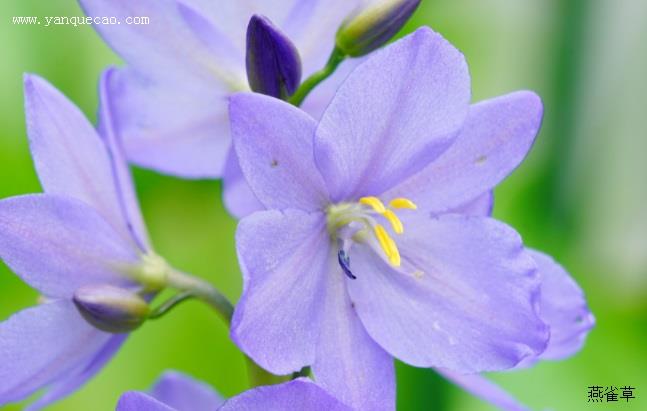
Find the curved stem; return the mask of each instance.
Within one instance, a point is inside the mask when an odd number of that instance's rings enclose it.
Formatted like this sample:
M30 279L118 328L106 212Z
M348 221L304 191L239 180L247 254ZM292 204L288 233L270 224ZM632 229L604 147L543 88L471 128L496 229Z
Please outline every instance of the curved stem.
M184 292L190 293L192 297L195 297L208 304L218 313L228 326L230 325L234 309L232 303L218 290L209 283L201 279L185 273L172 269L168 275L168 286Z
M195 297L192 291L184 291L177 294L157 307L152 310L148 317L150 319L156 319L160 318L170 311L176 306L182 302Z
M304 81L293 95L288 100L288 102L296 106L300 106L310 92L319 84L333 73L341 62L347 57L342 51L335 47L332 52L324 68L314 73Z

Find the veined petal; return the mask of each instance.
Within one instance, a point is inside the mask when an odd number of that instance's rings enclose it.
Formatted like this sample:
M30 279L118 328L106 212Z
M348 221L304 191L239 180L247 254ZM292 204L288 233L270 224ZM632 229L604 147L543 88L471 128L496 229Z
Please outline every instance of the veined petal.
M503 389L482 375L476 374L461 374L443 369L436 369L436 371L451 382L461 387L470 393L488 402L505 411L529 411L529 408L523 405Z
M237 219L241 219L251 214L256 211L264 210L265 208L256 197L244 177L237 158L236 154L232 148L229 153L223 177L223 202L228 212Z
M286 210L282 212L273 210L254 213L240 221L236 236L237 250L244 281L243 295L236 307L231 328L232 340L258 364L276 374L285 374L299 370L304 366L313 363L315 355L315 342L320 331L321 307L323 303L325 277L329 272L330 247L323 213L307 213L297 210Z
M452 215L430 218L423 214L403 216L405 233L397 238L403 265L397 271L368 247L357 247L352 250L353 271L358 280L347 282L350 295L359 316L371 337L393 356L412 365L426 367L440 367L467 373L511 368L525 358L543 352L548 340L548 327L539 319L539 281L534 260L524 249L517 233L505 225L489 218Z
M463 55L439 35L427 28L421 28L411 35L375 53L349 75L322 116L315 138L315 158L335 202L357 196L381 194L408 177L419 171L448 148L460 130L468 111L470 95L469 75Z
M214 389L204 382L195 379L185 374L175 371L166 371L157 381L152 390L151 395L159 401L175 409L182 411L213 411L225 401Z
M115 135L112 112L112 107L108 89L109 78L115 73L115 68L107 68L102 74L99 86L100 108L98 124L99 133L106 145L113 173L113 179L123 220L134 241L144 253L152 248L140 209L131 174L124 156L121 141Z
M182 73L176 73L176 78L172 81L152 79L139 74L131 68L127 67L116 71L111 77L108 86L111 99L115 132L120 136L128 160L140 166L157 170L164 173L189 178L216 178L222 175L226 157L231 143L227 110L227 102L225 94L207 85L190 81L184 78Z
M123 394L120 398L116 407L116 411L185 411L172 408L161 402L150 395L142 392L131 391Z
M25 398L37 390L66 377L96 353L100 351L112 336L95 329L82 319L76 309L70 301L58 300L27 309L19 312L0 324L0 361L3 365L0 369L0 404L17 401Z
M566 270L546 254L533 250L529 250L530 255L534 258L537 263L541 282L540 316L550 327L551 336L547 348L538 358L543 359L557 360L571 356L581 349L589 332L595 324L595 319L587 304L582 290L575 281L571 278Z
M91 206L101 214L126 241L133 241L122 211L122 199L118 182L114 177L115 168L105 144L80 110L62 94L42 78L32 75L26 75L24 80L27 127L33 159L44 191L49 194L68 196L82 201Z
M278 385L259 387L247 391L226 401L219 411L338 411L351 411L352 409L341 402L314 383L304 377Z
M138 262L138 256L101 216L89 206L75 199L50 195L28 195L0 200L0 258L28 284L49 297L71 298L75 290L84 285L93 284L129 284L128 280L120 275L118 269Z
M104 367L108 361L112 359L127 337L126 333L118 335L112 335L98 352L92 354L74 371L69 373L64 377L49 386L44 394L36 401L28 406L24 411L37 411L69 395L80 388Z
M534 93L527 91L520 91L481 102L471 106L465 125L453 145L441 156L416 175L408 179L384 195L388 197L404 196L413 200L423 209L435 213L445 212L473 200L491 190L515 169L525 157L531 147L541 124L543 109L540 98Z
M283 209L292 208L310 211L322 210L328 202L328 198L325 184L314 163L313 155L312 140L316 124L314 120L298 108L274 98L257 94L248 93L232 96L230 106L231 128L234 147L243 173L254 194L265 207L272 209Z
M337 263L332 262L326 276L326 297L324 305L324 313L317 345L316 359L312 367L317 383L340 400L356 409L375 410L395 410L395 375L393 358L378 345L367 333L356 314L344 285L345 275Z

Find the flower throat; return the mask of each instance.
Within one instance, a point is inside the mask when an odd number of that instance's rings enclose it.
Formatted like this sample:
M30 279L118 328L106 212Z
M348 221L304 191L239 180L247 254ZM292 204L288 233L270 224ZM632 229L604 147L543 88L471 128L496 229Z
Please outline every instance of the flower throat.
M395 234L402 234L404 230L403 224L395 212L400 209L406 209L413 210L417 209L416 204L407 198L393 198L386 207L378 197L369 196L360 198L358 202L348 202L331 205L326 209L328 231L333 239L339 242L338 261L345 274L352 279L356 278L350 269L350 263L349 250L354 243L366 243L372 246L375 240L391 265L398 268L401 263L401 257L395 241L384 226L377 221L381 217L387 221Z

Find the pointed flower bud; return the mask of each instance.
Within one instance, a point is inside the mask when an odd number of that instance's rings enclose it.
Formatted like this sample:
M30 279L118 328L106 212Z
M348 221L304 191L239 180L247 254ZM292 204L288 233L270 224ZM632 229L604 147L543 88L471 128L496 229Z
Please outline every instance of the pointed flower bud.
M337 32L336 41L337 48L349 56L356 57L367 54L387 43L405 24L419 5L421 0L379 0L368 7L359 10L345 21Z
M272 24L270 20L262 16L254 15L250 20L247 30L247 42L246 63L247 75L250 87L253 91L282 99L286 99L294 93L299 86L301 78L301 63L298 51L292 42Z
M150 310L146 301L138 295L128 290L109 285L98 285L94 286L85 286L78 289L73 296L73 302L85 320L100 330L112 333L127 333L139 327L147 318Z

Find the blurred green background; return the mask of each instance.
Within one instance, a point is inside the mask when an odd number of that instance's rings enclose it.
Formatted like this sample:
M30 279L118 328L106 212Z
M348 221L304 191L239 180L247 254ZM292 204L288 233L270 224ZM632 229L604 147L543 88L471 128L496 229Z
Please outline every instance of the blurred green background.
M527 161L496 190L495 216L517 228L528 245L550 253L566 266L586 292L598 322L582 351L567 361L541 364L526 371L500 374L491 377L534 409L573 410L601 409L647 410L647 170L647 80L647 1L636 0L425 0L404 32L424 24L432 26L465 53L471 67L474 101L520 89L533 89L542 96L546 108L543 128ZM24 126L22 72L34 72L50 80L94 119L97 100L96 81L105 65L121 63L90 27L57 26L53 28L11 25L11 16L83 15L74 0L1 0L0 5L0 197L40 191L29 154ZM54 410L112 410L121 391L147 388L165 368L179 369L211 383L227 397L246 389L246 376L242 357L227 339L227 330L208 308L191 301L159 321L152 321L135 333L107 368L80 391L50 408ZM233 234L236 224L223 210L218 182L179 180L136 169L135 175L145 217L158 252L176 266L210 280L234 300L242 289L234 253ZM398 364L398 404L400 410L489 410L493 408L443 381L431 371ZM0 262L0 319L35 303L37 296ZM588 385L635 386L637 399L627 403L587 404ZM9 405L0 410L19 410L21 405Z

